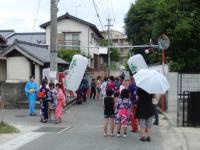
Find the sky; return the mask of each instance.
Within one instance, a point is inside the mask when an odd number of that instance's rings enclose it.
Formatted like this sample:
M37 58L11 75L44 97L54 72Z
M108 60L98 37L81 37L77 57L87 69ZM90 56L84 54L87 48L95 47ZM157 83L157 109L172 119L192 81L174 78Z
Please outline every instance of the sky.
M110 28L123 32L124 32L123 25L124 27L124 19L131 5L136 0L94 0L100 19L102 23L102 27L96 13L93 3L93 0L59 0L58 5L58 11L57 15L60 16L68 12L70 15L75 16L91 23L95 24L99 30L106 30L107 18L111 18L112 20L111 24L114 25ZM45 31L38 26L44 23L50 19L50 0L2 0L0 7L0 30L13 29L17 32L30 32Z

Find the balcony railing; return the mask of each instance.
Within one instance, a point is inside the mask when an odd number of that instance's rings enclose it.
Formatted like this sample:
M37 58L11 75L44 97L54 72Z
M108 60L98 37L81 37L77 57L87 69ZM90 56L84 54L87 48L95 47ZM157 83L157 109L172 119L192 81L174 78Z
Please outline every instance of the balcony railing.
M59 48L64 48L72 50L80 50L80 45L81 41L79 40L59 40L58 42Z

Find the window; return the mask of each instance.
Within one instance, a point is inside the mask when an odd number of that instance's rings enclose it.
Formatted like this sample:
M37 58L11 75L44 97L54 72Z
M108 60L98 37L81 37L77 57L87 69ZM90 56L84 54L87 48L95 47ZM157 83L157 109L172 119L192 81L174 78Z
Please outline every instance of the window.
M93 33L91 33L90 42L92 45L93 43Z
M65 33L64 37L64 41L65 45L69 45L71 46L66 46L66 48L71 49L80 50L80 47L76 47L81 45L80 44L79 33Z
M91 36L90 43L96 45L98 44L98 41L95 36L94 33L91 33Z
M79 40L79 33L65 33L65 40Z

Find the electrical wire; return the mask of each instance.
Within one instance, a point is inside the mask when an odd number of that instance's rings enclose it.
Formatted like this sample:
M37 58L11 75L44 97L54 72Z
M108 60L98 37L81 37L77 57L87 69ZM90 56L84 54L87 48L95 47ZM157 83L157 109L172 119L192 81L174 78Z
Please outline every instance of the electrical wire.
M101 26L104 31L104 28L101 21L99 14L97 10L97 7L94 0L92 0L93 4L94 7L98 18Z
M101 14L103 15L101 16L105 16L106 9L105 8L103 4L105 3L100 4L100 2L103 2L101 0L97 0L96 3L98 8L101 8L99 9Z
M33 31L34 33L36 23L38 16L38 14L40 6L41 0L38 0L38 5L37 6L36 13L33 23Z
M113 20L115 20L115 16L114 9L113 5L112 0L110 0L111 8L113 16Z
M33 22L33 31L32 32L36 31L35 30L35 27L38 16L38 14L40 6L41 0L38 0L38 5L36 10L36 14ZM32 42L33 35L32 33L30 40Z

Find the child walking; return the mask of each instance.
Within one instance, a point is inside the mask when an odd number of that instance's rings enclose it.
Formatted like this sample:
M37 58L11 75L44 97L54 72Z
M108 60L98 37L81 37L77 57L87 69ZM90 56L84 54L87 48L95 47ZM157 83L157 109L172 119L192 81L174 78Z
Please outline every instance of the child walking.
M56 123L61 123L61 119L63 114L63 108L65 105L65 96L61 88L61 84L59 83L56 84L57 98L57 104L55 112L56 119Z
M121 127L123 130L123 137L127 137L127 127L130 121L131 111L131 101L129 99L129 91L127 89L123 89L121 92L121 99L118 101L116 101L116 107L117 111L116 116L117 132L117 137L120 137Z
M95 100L96 94L96 83L95 79L92 79L91 86L90 98L91 100L93 96L93 100Z
M41 111L40 109L41 113L41 122L43 123L47 123L48 121L48 105L47 94L49 90L48 89L46 86L46 83L43 79L41 87L38 94L38 97L40 101Z
M51 120L51 116L53 112L54 116L55 120L56 120L55 114L56 104L57 104L56 97L56 90L54 88L54 83L49 83L49 91L47 93L47 99L49 102L49 120Z
M109 135L107 133L108 124L110 124L111 132L111 136L113 136L114 130L114 105L115 104L114 99L112 96L114 94L112 89L107 89L106 92L106 97L104 99L104 116L105 120L104 125L104 136L105 136Z

